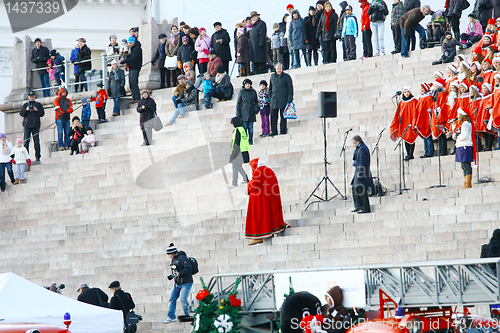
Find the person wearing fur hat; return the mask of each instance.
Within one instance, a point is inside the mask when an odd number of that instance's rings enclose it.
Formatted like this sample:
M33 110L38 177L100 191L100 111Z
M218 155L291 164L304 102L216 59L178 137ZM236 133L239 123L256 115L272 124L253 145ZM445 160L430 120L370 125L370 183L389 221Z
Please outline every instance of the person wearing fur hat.
M259 104L258 97L256 92L252 86L252 81L249 79L245 79L242 84L243 84L238 96L236 108L236 116L242 120L243 124L242 124L247 134L248 140L250 145L253 145L253 123L256 122L256 116L259 112Z
M458 44L458 43L453 37L451 31L446 31L445 35L445 39L443 40L441 48L442 52L442 55L440 59L436 61L432 62L432 65L436 65L446 63L452 62L456 55L456 48Z
M335 286L330 288L325 295L326 304L322 306L323 322L323 329L328 331L336 327L335 322L343 321L349 318L348 310L342 305L343 301L343 294L342 290L339 286Z
M238 28L236 38L237 45L236 50L236 62L238 65L238 70L239 74L238 77L243 77L248 74L246 70L249 66L249 42L248 38L245 33L245 28Z
M112 67L108 77L107 84L107 90L110 93L108 97L113 99L114 103L112 116L120 116L120 110L119 101L121 97L125 96L125 73L123 69L119 68L118 63L115 59L111 63Z
M81 123L79 118L80 117L76 116L72 118L72 124L67 135L71 138L70 145L71 150L70 155L73 155L76 151L76 154L79 154L79 145L84 136L86 132L86 130Z
M229 45L231 40L229 35L226 29L222 28L221 22L216 22L213 24L215 32L212 36L211 46L218 56L222 62L224 68L227 73L229 72L229 63L232 59Z
M27 150L23 145L23 140L19 136L16 141L16 145L11 151L10 156L14 162L15 166L14 165L15 179L14 185L21 184L25 184L25 174L26 164L31 165L31 161L29 158L29 154Z
M54 104L55 119L57 127L58 135L58 145L60 151L69 149L69 138L68 134L70 126L70 115L73 111L73 106L71 100L67 98L68 92L65 87L60 88L58 96L54 100L53 104Z
M211 48L211 38L207 34L206 28L201 27L199 30L199 35L195 43L195 49L197 53L197 57L199 65L199 73L206 73L208 68L209 56L209 52Z
M232 134L232 138L230 146L231 148L231 152L229 160L229 163L232 164L233 175L232 180L232 185L228 188L230 189L234 188L238 186L238 174L241 174L244 184L248 183L249 179L243 167L243 163L249 163L250 159L249 154L250 146L246 132L242 122L241 118L237 117L233 117L230 123L233 125L234 129Z
M12 166L11 159L10 155L13 148L11 142L7 141L6 135L4 133L0 133L0 187L2 192L4 192L7 184L5 180L5 170L6 168L12 184L16 183L15 182L15 178Z
M372 38L372 32L370 24L370 16L368 12L370 5L367 0L359 0L361 11L362 9L361 20L362 41L363 49L363 54L362 58L367 58L373 56Z
M267 72L267 26L265 22L260 18L260 14L256 11L252 11L250 16L253 23L252 28L249 34L249 50L248 55L249 61L253 63L254 69L254 74L262 74ZM229 73L227 68L225 71Z
M432 137L431 125L430 121L429 112L432 108L433 103L432 98L431 83L422 83L420 87L420 91L421 95L416 106L416 108L412 127L413 131L417 133L424 141L424 155L420 156L420 158L426 158L434 156L434 145Z
M107 95L106 89L103 88L103 84L99 82L96 86L97 86L95 94L91 97L91 101L95 101L95 107L98 114L98 124L107 122L105 111L106 104L108 96Z
M36 95L34 91L30 91L28 94L29 101L22 106L20 112L20 116L24 118L23 120L24 134L25 141L24 145L29 153L29 146L31 138L33 138L35 153L35 157L38 162L41 156L40 142L40 138L38 134L40 130L41 120L40 118L44 116L45 112L42 104L36 101L35 102Z
M159 43L157 47L154 55L150 62L154 66L157 60L158 62L158 68L160 71L160 90L166 87L165 85L167 74L170 74L165 66L165 62L167 55L167 35L163 33L158 36L159 40Z
M177 105L179 106L174 112L173 116L167 124L167 126L172 126L177 118L185 118L185 113L187 112L196 110L198 107L198 89L195 88L191 80L186 80L185 85L185 89L183 93L179 94L179 97L177 97Z
M413 95L410 87L405 87L403 90L403 95L392 121L390 128L390 137L395 143L399 138L403 138L407 154L403 160L408 161L414 158L413 154L415 145L415 141L418 135L410 128L406 129L406 133L403 132L407 127L412 125L418 102L416 98Z
M316 28L313 24L314 14L315 16L316 11L315 7L311 6L310 5L308 15L304 19L304 33L306 48L306 58L305 58L307 66L312 66L312 61L314 61L314 65L317 66L319 58L318 54L318 50L320 45L319 40L316 35Z
M151 98L149 90L142 90L141 95L142 99L138 101L137 111L140 115L140 126L143 136L143 142L142 146L147 146L151 145L152 139L152 124L151 120L155 117L157 105L153 98Z
M35 64L36 68L41 69L34 72L39 75L40 80L42 88L50 88L50 82L49 75L46 69L47 62L50 58L50 51L46 46L42 46L42 42L40 38L36 38L34 43L36 47L32 49L31 54L31 62ZM43 97L50 97L50 89L43 89Z
M475 146L475 142L474 138L475 134L475 127L470 118L470 114L460 108L459 108L457 112L458 117L457 124L453 132L453 137L455 141L456 150L455 161L461 163L461 167L463 171L464 179L464 185L461 189L472 188L472 171L471 162L476 160Z
M337 22L340 20L334 9L330 1L326 1L324 5L323 13L320 17L317 27L316 35L323 43L322 54L323 60L323 64L332 63L330 62L336 63L337 59L337 55L336 40L335 35L337 31Z

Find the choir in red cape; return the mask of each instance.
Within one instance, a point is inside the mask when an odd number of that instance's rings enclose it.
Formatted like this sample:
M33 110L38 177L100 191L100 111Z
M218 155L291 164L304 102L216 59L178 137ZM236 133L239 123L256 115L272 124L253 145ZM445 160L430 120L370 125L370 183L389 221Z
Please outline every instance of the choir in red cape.
M464 188L472 188L472 168L471 164L476 158L476 151L491 151L494 147L500 126L500 58L494 57L488 51L481 54L473 53L471 62L464 54L457 55L457 63L449 63L446 68L446 75L441 71L436 71L433 76L434 81L420 84L420 95L418 99L414 96L410 87L405 87L398 105L390 127L390 137L394 142L402 138L405 144L406 155L404 160L408 161L414 158L413 154L417 138L422 138L424 145L424 154L419 158L428 158L439 155L455 154L455 162L461 163L464 177ZM454 141L452 150L448 151L447 141ZM433 145L437 142L437 150ZM489 43L488 37L485 41Z

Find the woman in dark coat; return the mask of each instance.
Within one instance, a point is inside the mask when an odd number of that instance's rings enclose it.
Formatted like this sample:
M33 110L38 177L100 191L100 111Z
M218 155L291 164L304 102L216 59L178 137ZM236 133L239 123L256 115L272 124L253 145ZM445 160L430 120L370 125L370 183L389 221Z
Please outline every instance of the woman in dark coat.
M158 62L157 66L160 71L160 89L165 88L165 83L167 75L171 75L165 67L165 61L167 53L167 38L166 34L160 34L158 37L160 41L158 45L155 53L150 63L154 66L157 60ZM169 84L171 79L168 79Z
M289 42L292 55L292 68L300 68L300 50L306 59L305 51L306 47L305 43L304 26L304 21L297 9L293 9L292 15L291 22L289 26Z
M307 49L306 54L306 63L308 67L312 65L313 58L315 66L319 65L318 64L318 58L319 40L316 35L317 28L313 25L314 16L316 11L314 7L310 5L309 10L309 14L304 20L304 32L306 48Z
M151 144L152 134L152 124L151 120L154 118L156 111L156 105L155 101L151 98L148 90L143 90L141 93L142 98L138 101L137 112L140 113L140 127L142 131L144 140L142 146L147 146Z
M108 98L112 98L114 101L113 116L117 116L120 115L119 99L125 94L124 86L125 84L125 74L123 70L119 68L116 60L111 61L112 68L109 74L107 85L108 93Z
M323 63L327 63L336 62L337 58L336 42L335 38L335 34L337 30L338 15L337 15L330 2L326 2L324 7L325 9L323 13L320 18L317 28L316 36L319 38L321 37L323 41L324 48L323 53Z
M259 14L255 12L252 12L252 20L257 19L254 23L250 31L249 38L249 60L254 63L254 70L255 74L261 74L266 72L267 56L267 27L265 22L261 20Z
M74 152L79 153L78 147L86 132L86 130L82 125L80 122L80 117L76 116L72 118L72 124L68 132L68 136L69 136L71 141L70 144L71 151L70 155L74 155Z
M243 122L243 126L247 134L249 143L251 146L253 143L253 123L256 122L256 115L259 111L259 103L256 91L252 88L252 81L249 79L244 79L242 88L239 93L236 108L236 116L240 118Z
M282 48L283 54L283 67L284 71L289 69L290 61L288 45L284 44L286 45ZM287 13L283 15L282 22L279 23L280 31L284 33L285 35L287 21L289 18L289 14Z
M215 22L214 27L216 31L212 36L211 47L215 51L217 55L222 61L226 72L229 72L229 63L232 59L230 49L230 42L231 40L227 30L223 29L221 22Z
M249 38L245 35L244 28L238 28L237 36L236 38L237 42L236 51L236 63L238 63L239 77L247 76L245 75L249 74L246 69L249 67L249 59L248 55L249 51Z
M470 4L465 0L446 0L447 7L445 4L446 11L446 15L451 23L452 29L454 32L454 36L457 41L460 40L460 20L463 10L467 8Z

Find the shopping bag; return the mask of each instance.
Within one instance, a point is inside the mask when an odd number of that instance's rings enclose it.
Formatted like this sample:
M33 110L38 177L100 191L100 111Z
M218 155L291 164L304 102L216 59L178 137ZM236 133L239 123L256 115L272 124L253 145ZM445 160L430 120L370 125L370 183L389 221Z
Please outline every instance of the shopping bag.
M178 68L178 64L177 57L173 56L172 57L168 56L166 56L165 59L164 67L170 70L174 70Z
M163 127L162 121L161 120L155 112L154 118L152 120L152 127L156 132L160 131Z
M287 103L287 104L284 111L284 118L287 119L297 119L297 115L295 106L293 102L289 102L291 103Z

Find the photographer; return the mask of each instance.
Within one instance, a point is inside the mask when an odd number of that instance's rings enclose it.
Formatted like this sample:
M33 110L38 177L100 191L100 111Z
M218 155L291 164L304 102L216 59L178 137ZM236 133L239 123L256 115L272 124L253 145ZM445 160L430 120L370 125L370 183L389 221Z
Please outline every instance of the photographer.
M77 300L81 302L97 306L104 307L109 307L108 300L108 295L99 288L95 287L90 289L87 283L81 283L76 291L80 293L78 296Z
M170 295L169 302L170 302L167 320L163 321L166 324L178 321L175 315L177 299L180 297L185 316L189 315L188 303L187 299L189 295L193 283L192 272L192 266L184 251L178 251L174 244L170 242L170 245L166 252L171 260L171 267L172 274L167 277L170 280L174 279L175 283Z
M44 110L43 105L35 101L35 92L31 90L28 94L29 98L29 101L23 105L20 111L20 116L24 118L23 122L24 130L24 140L25 138L24 147L29 151L30 138L33 134L34 145L36 161L39 161L41 156L40 151L40 141L39 134L41 123L40 118L44 116Z
M133 301L132 296L128 293L124 292L121 288L119 281L114 281L110 283L109 288L113 293L113 297L111 298L109 306L111 309L120 310L123 312L124 324L126 324L125 321L127 315L131 310L135 308L135 304ZM126 327L126 331L125 329L124 332L129 333L134 333L137 329L136 325L131 325L131 327Z

